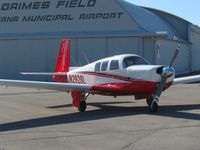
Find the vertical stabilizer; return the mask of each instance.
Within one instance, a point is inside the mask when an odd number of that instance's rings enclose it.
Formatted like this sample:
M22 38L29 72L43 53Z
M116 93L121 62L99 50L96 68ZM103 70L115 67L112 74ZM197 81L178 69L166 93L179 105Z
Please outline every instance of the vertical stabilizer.
M68 39L64 39L66 40L62 40L59 51L57 59L57 62L55 72L58 73L65 73L69 72L70 62L70 40ZM56 75L53 77L54 81L59 82L67 82L67 76L65 75Z

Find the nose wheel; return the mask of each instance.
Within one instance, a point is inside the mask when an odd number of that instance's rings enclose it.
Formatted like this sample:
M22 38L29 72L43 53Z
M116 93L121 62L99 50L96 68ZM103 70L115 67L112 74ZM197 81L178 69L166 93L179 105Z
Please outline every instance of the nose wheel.
M158 100L159 102L158 98L157 98L153 96L152 95L149 99L148 97L146 101L149 108L149 111L153 113L158 112L159 107L158 104Z
M151 105L149 107L150 112L154 113L157 112L158 112L158 107L159 109L158 104L156 101L152 101Z

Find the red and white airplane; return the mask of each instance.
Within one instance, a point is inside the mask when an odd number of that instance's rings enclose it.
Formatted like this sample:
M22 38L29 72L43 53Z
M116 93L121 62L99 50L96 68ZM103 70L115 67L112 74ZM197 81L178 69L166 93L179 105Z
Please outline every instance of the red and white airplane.
M130 54L126 54L105 58L81 67L75 68L70 68L70 40L66 39L67 40L62 40L60 50L58 55L56 69L54 73L22 73L28 75L52 75L55 82L21 81L23 80L12 80L0 79L0 84L8 86L13 86L34 88L43 89L57 90L66 92L70 92L73 100L73 106L77 107L80 112L84 112L86 109L86 100L89 95L92 94L111 96L117 97L118 96L127 96L134 95L136 100L142 99L146 99L148 105L151 112L158 112L158 103L161 95L163 91L171 86L171 85L180 84L197 81L200 80L200 75L180 78L175 79L175 70L171 67L178 54L180 47L177 48L174 55L172 60L169 66L154 65L150 65L145 59L137 55Z

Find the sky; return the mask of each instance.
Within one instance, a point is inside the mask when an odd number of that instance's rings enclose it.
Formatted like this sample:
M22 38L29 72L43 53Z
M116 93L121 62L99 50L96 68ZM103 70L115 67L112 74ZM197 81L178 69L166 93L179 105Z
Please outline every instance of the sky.
M170 13L185 19L196 25L200 26L200 0L125 0L132 3L136 5L143 6L147 7L154 8Z

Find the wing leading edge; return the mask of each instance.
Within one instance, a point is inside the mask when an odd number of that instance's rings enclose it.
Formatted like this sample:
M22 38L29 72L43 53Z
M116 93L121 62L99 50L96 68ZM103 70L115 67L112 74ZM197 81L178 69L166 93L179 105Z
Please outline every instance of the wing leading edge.
M72 91L79 92L87 92L92 91L94 90L92 86L85 84L80 84L68 83L50 82L31 81L15 80L14 80L0 79L0 85L12 86L19 87L33 88L40 89L56 90L60 91L69 92L74 92ZM195 75L197 76L193 76L178 78L174 79L173 85L180 84L188 83L193 82L200 81L200 75ZM99 88L97 91L101 91ZM115 90L117 89L115 88L114 88Z
M0 85L12 86L17 87L22 87L31 88L42 89L55 90L67 92L73 92L71 91L80 92L86 92L90 91L92 87L86 84L81 84L65 83L51 82L47 82L31 81L16 80L12 80L0 79Z
M174 79L173 85L180 84L182 84L187 83L200 81L200 75L195 75L197 76L191 76L179 78Z

